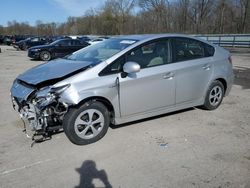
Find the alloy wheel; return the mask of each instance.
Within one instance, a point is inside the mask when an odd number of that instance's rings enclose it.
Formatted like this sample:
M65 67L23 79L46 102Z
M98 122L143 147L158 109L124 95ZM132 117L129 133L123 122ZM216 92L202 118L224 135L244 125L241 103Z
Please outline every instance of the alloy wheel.
M89 109L80 113L77 117L74 125L75 133L81 138L86 139L90 139L96 137L102 130L105 122L103 114L98 110L96 109Z
M222 96L223 92L221 87L217 86L215 86L210 92L209 97L209 101L212 106L216 106L217 105L221 102L222 98Z

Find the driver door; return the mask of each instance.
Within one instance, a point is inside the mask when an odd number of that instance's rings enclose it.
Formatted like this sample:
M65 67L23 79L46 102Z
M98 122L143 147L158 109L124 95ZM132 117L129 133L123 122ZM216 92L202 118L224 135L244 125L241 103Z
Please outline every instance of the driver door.
M126 62L130 61L138 63L142 69L138 72L129 74L125 77L119 76L119 83L120 103L121 115L122 117L135 115L137 114L146 113L150 111L156 111L160 109L175 105L175 79L174 75L175 73L173 67L169 64L170 60L169 43L167 39L164 39L152 42L151 42L141 46L129 52L126 57Z

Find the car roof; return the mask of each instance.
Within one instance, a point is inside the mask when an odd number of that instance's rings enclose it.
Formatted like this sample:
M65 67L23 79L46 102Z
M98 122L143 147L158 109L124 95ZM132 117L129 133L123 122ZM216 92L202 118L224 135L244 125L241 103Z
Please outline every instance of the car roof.
M79 41L79 39L65 38L56 40L57 41Z
M166 34L141 34L131 35L127 35L113 36L112 38L122 39L127 40L144 41L148 41L150 40L162 38L169 37L183 37L191 39L194 39L210 45L216 47L214 44L210 43L207 41L198 37L195 37L190 35L174 33L168 33Z
M167 37L184 37L193 38L187 35L181 34L174 34L170 33L168 34L144 34L132 35L128 35L114 36L114 38L126 39L131 40L136 40L138 41L150 39L160 38Z

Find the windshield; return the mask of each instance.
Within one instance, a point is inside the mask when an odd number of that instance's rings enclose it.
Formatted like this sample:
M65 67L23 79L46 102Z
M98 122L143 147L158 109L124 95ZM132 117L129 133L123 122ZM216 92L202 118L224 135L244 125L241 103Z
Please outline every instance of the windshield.
M113 39L108 39L102 42L89 46L78 51L64 58L77 61L90 61L94 63L99 63L106 60L111 57L115 54L121 51L136 42L136 40L119 39L111 38Z
M54 45L58 44L61 40L60 39L55 41L51 43L50 44L50 45Z

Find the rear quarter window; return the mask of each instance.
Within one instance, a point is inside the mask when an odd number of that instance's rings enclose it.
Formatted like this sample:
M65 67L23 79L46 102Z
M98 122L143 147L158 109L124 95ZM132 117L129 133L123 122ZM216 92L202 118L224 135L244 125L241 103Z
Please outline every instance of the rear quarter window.
M204 43L205 53L206 57L210 57L214 55L215 51L214 47L208 44Z

